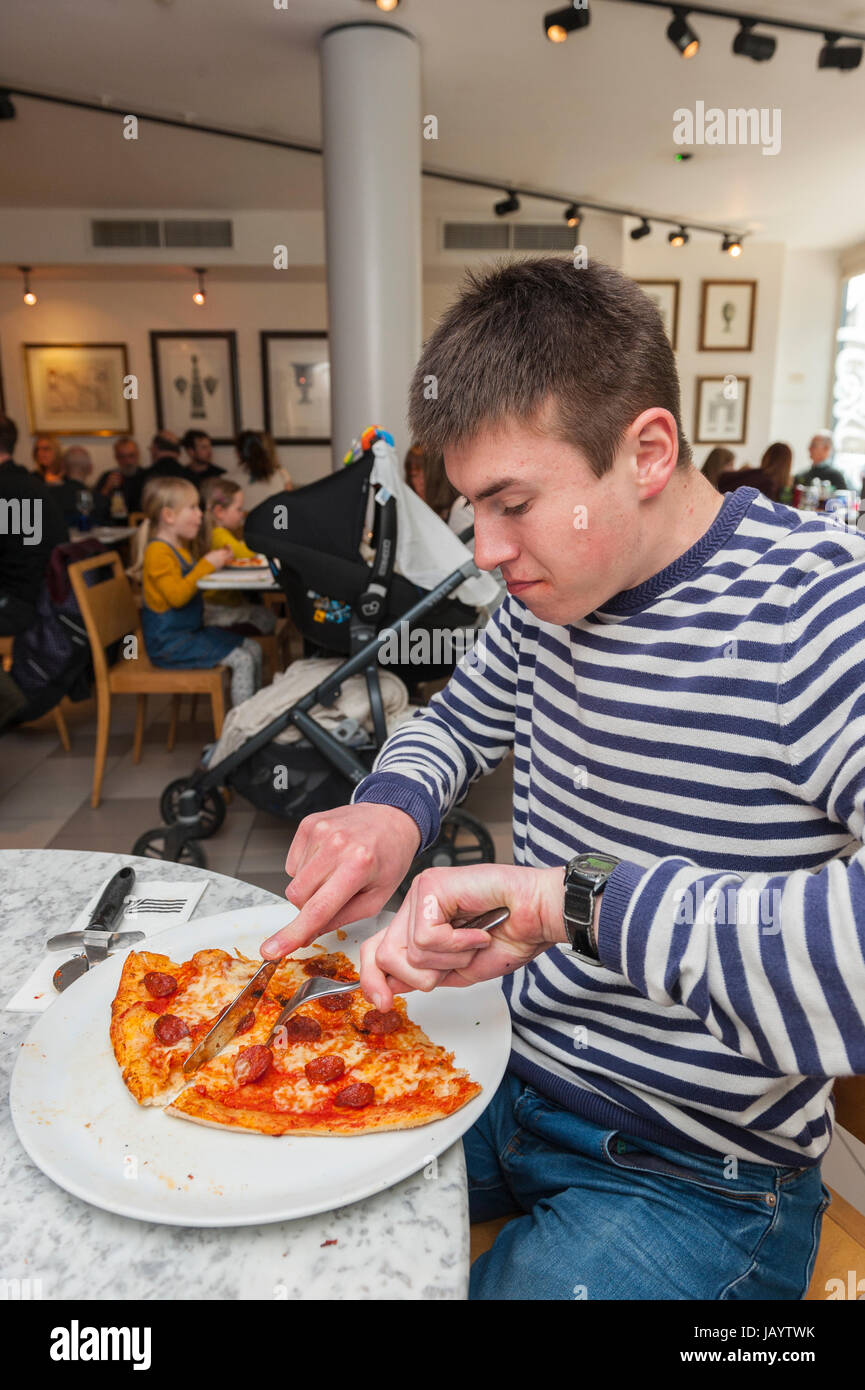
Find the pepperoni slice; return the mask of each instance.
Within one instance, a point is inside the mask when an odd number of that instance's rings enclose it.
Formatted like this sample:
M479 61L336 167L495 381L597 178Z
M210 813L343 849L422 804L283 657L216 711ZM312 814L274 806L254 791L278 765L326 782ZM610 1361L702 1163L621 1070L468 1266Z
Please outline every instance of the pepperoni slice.
M313 1084L329 1083L340 1078L345 1073L345 1063L342 1057L336 1054L326 1054L307 1063L304 1069L308 1080Z
M171 1045L175 1044L185 1037L189 1036L189 1029L186 1023L177 1016L166 1013L160 1016L154 1024L154 1035L158 1041L166 1045Z
M143 982L145 989L156 998L162 998L176 992L178 986L176 978L168 974L153 971L144 975Z
M253 1025L255 1021L255 1016L254 1012L249 1012L242 1017L236 1029L235 1036L247 1032Z
M303 970L309 976L315 976L333 978L337 976L339 968L338 963L332 961L326 957L315 958L304 963Z
M383 1035L392 1033L399 1029L402 1023L401 1015L395 1009L383 1013L373 1008L365 1014L360 1025L361 1031L376 1035Z
M317 1001L322 1008L330 1012L337 1012L349 1009L351 1004L351 992L347 992L340 994L326 995L318 999Z
M239 1053L234 1062L233 1071L234 1078L238 1085L244 1085L259 1080L269 1068L273 1059L271 1051L268 1047L260 1044L249 1047Z
M321 1036L322 1031L320 1023L316 1019L299 1015L292 1015L284 1025L287 1040L291 1042L298 1041L317 1041Z
M344 1088L335 1095L333 1103L338 1106L349 1108L363 1108L373 1101L375 1093L372 1084L361 1082L356 1082Z

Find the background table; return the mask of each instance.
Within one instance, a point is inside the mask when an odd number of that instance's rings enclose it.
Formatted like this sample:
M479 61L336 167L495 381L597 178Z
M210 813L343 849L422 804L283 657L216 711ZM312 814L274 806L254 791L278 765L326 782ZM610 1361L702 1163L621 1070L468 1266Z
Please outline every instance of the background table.
M202 590L230 590L264 592L282 592L269 570L267 571L222 570L207 576L197 581L197 587Z
M457 1143L439 1157L436 1178L419 1173L368 1199L327 1213L280 1223L222 1229L177 1227L137 1221L106 1212L67 1193L42 1174L21 1147L8 1110L9 1081L17 1052L38 1015L3 1012L0 1018L0 1067L3 1089L0 1144L0 1279L40 1279L43 1299L242 1300L460 1299L467 1297L469 1236L463 1144ZM133 864L140 879L208 880L194 917L279 902L276 895L209 871L125 855L49 850L0 851L0 972L4 1005L30 973L49 935L65 930L99 885L125 864Z

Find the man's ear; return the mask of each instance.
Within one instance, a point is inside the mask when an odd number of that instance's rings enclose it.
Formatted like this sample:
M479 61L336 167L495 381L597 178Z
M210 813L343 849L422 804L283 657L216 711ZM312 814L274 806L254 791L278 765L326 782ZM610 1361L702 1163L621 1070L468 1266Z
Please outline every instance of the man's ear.
M656 407L643 412L632 424L629 431L632 443L636 487L641 502L661 494L677 465L679 444L676 422L670 412L660 407Z

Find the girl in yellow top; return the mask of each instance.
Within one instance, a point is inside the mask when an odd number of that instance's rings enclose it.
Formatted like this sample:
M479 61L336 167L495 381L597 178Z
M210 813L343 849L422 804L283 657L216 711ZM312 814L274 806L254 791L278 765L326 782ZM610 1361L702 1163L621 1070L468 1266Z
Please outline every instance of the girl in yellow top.
M155 666L182 668L204 668L222 664L231 668L231 700L235 705L250 697L261 686L261 650L258 644L240 634L205 625L201 593L197 587L198 580L224 567L232 557L229 547L212 549L196 562L197 540L202 518L197 489L192 483L173 477L159 477L147 483L141 500L146 518L142 525L144 550L142 572L143 598L142 629L148 656Z
M214 478L206 481L202 488L204 515L200 547L207 550L217 547L229 548L233 559L255 559L256 555L237 534L241 531L245 515L243 491L237 483L227 478ZM258 633L269 634L275 630L276 621L275 614L259 602L252 601L241 591L227 589L208 591L205 600L205 622L220 627L250 624Z

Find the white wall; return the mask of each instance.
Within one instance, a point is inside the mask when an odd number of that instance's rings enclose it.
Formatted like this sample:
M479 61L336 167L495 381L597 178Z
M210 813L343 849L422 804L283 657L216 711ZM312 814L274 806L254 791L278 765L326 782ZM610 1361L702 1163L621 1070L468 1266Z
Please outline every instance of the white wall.
M785 273L786 247L782 244L747 244L738 261L719 251L719 239L694 233L685 248L672 249L657 231L650 237L636 243L627 238L623 270L636 279L676 279L680 280L678 340L676 354L682 390L683 425L687 438L693 443L695 432L696 382L698 377L734 375L750 377L750 396L746 438L742 445L731 445L738 463L757 465L764 450L774 437L773 395L780 312ZM757 280L757 294L753 350L749 353L700 351L698 347L702 279ZM712 445L694 445L694 459L701 467ZM794 446L794 468L802 462L803 455Z
M211 282L203 309L192 305L190 283L174 280L37 280L39 303L31 309L24 305L18 281L0 280L0 342L6 411L17 421L23 440L18 450L19 461L30 463L30 441L21 345L26 342L126 342L130 371L139 377L139 399L132 402L133 431L147 463L146 445L156 428L149 337L149 330L236 330L237 336L241 428L264 428L258 330L324 330L328 327L324 283ZM330 458L327 446L280 446L279 458L297 483L308 482L330 470ZM111 462L112 439L63 437L63 444L81 443L90 449L97 473ZM233 468L236 461L230 446L214 450L217 464ZM360 421L358 430L371 422Z
M793 449L795 463L808 467L807 444L815 430L832 426L831 394L835 351L835 335L840 316L841 274L839 258L834 251L790 250L787 255L781 303L771 430L771 437L789 443Z

